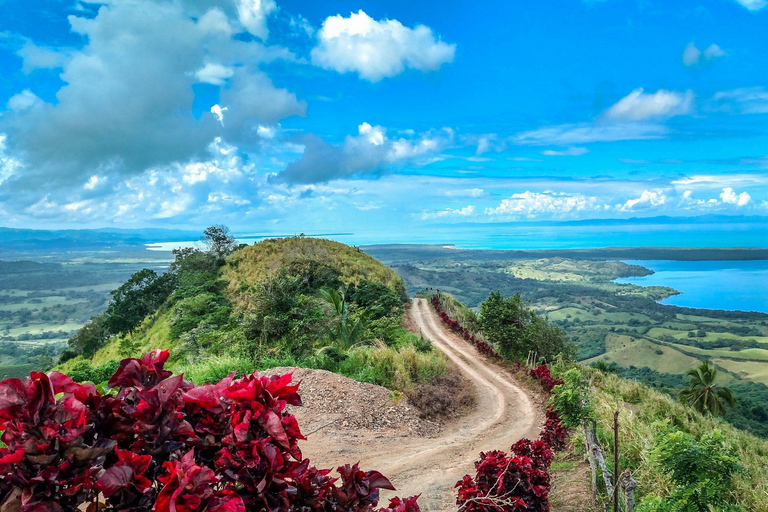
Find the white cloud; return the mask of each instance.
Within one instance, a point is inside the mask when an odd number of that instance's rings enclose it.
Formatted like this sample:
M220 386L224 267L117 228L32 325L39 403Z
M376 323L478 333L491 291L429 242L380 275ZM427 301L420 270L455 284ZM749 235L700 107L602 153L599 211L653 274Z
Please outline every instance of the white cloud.
M609 142L629 140L635 140L658 139L667 134L669 130L665 126L653 123L600 123L594 124L583 123L579 124L567 124L545 127L520 133L511 138L511 143L527 145L561 145L582 144L598 142ZM486 149L492 147L488 141ZM507 146L505 141L502 148Z
M685 48L682 57L683 63L687 66L692 66L698 63L702 52L696 46L692 41Z
M205 66L196 71L195 76L202 83L206 83L214 85L224 85L228 79L234 75L234 70L231 66L226 66L216 63L207 63Z
M60 66L62 85L53 104L39 101L27 90L14 96L0 119L0 133L6 133L7 153L20 161L23 168L4 181L2 186L17 210L39 201L41 194L56 189L55 195L67 196L69 187L79 191L91 175L109 175L116 183L158 168L203 160L208 146L217 136L257 154L263 142L257 132L258 125L272 125L285 118L305 114L306 104L288 90L277 88L260 65L277 59L296 60L287 49L234 38L242 23L257 21L245 12L270 13L275 2L241 2L242 12L237 12L235 0L162 2L151 0L109 1L109 6L100 8L95 16L71 15L68 19L73 33L83 39L76 48L62 49L58 59L29 45L24 56L30 67ZM218 108L197 118L191 114L195 93L192 86L201 81L223 85ZM51 203L64 203L52 197Z
M712 44L703 51L696 47L697 46L691 41L686 47L683 52L682 58L683 62L686 66L693 66L703 62L707 62L725 56L726 52L720 48L717 44Z
M585 211L596 211L605 210L610 207L596 197L587 196L580 194L571 194L546 191L542 193L529 191L514 194L509 198L502 200L498 207L485 209L486 215L501 216L528 216L544 214L555 216Z
M70 51L66 49L56 48L49 48L36 45L33 41L27 40L17 53L23 59L22 70L23 74L28 74L37 69L53 69L62 68L68 63L72 56Z
M31 107L42 106L44 102L37 96L28 89L26 89L8 99L7 105L8 109L14 111L22 111L31 108Z
M621 210L630 210L638 208L643 208L654 207L664 205L667 201L667 197L662 190L643 190L639 198L627 200L623 205L619 206Z
M224 112L229 109L226 108L228 107L221 107L220 105L216 104L211 107L210 112L214 114L219 122L223 125L224 123Z
M756 11L760 10L764 8L768 5L768 0L735 0L744 7L751 11Z
M445 192L445 195L451 197L481 197L486 192L481 188L473 188L471 189L466 189L450 190Z
M720 48L717 44L711 44L708 48L704 50L703 55L706 60L712 60L716 58L722 57L726 55L726 52Z
M714 94L708 103L708 108L711 110L733 113L748 114L761 114L768 113L768 90L764 87L759 86L755 87L741 88L731 90L718 92Z
M420 24L412 28L406 27L396 20L387 19L380 21L375 20L361 10L357 13L351 13L348 19L340 15L327 17L318 33L318 44L311 52L312 63L323 68L337 71L341 73L357 72L361 78L374 82L400 74L406 69L414 69L425 72L439 69L442 65L453 61L456 45L448 44L437 38L429 27Z
M664 90L659 90L653 94L645 93L643 88L638 88L620 100L605 112L605 116L610 119L636 121L665 118L690 113L694 97L693 92L689 90L684 93Z
M237 10L239 19L243 26L253 35L265 41L268 37L267 17L278 8L274 0L237 0Z
M443 210L434 211L430 212L426 211L419 214L419 218L424 220L453 217L465 217L473 215L475 212L475 207L471 205L457 209L447 208Z
M564 150L545 150L541 152L542 155L549 156L578 156L583 155L589 152L588 148L580 147L571 147Z
M723 203L728 204L734 204L740 207L745 206L751 201L751 196L746 192L742 192L739 194L736 193L732 187L727 187L722 190L720 197Z

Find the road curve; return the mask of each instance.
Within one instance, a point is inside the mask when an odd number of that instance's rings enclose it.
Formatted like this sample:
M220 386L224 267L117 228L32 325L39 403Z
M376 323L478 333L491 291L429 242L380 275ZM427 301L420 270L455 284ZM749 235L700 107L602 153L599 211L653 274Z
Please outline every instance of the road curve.
M420 505L423 511L456 511L454 485L457 481L474 470L474 463L480 452L496 449L509 450L510 446L523 437L538 438L543 413L526 391L515 383L510 374L487 360L477 352L473 346L444 327L436 313L425 299L415 299L409 313L424 337L445 354L468 378L474 387L476 403L472 411L446 425L445 429L438 437L432 438L374 436L348 440L341 450L331 448L332 441L322 436L312 436L302 444L303 452L312 460L329 462L329 458L342 457L346 461L359 460L363 468L375 468L388 477L398 490L394 493L382 492L382 505L394 494L402 497L421 494Z

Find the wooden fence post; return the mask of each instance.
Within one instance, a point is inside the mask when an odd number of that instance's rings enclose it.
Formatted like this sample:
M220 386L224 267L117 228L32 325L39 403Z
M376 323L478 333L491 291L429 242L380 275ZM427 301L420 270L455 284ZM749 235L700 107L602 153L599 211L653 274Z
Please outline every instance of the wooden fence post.
M619 467L619 410L614 411L614 469L613 474L615 475L613 501L613 512L618 512L618 491L619 487L618 483Z

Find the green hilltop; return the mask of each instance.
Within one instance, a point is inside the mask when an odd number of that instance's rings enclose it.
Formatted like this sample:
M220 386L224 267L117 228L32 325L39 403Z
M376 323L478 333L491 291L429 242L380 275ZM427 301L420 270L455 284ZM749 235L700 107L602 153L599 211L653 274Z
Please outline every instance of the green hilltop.
M162 276L144 268L116 291L107 310L87 324L70 341L58 367L78 380L105 381L121 360L158 348L171 350L171 369L185 372L192 381L205 382L217 380L232 371L244 372L275 366L298 366L321 368L402 391L411 390L417 383L431 381L447 371L444 356L424 341L401 327L406 295L404 282L395 272L357 248L329 240L301 236L266 240L247 246L238 246L224 232L223 245L212 246L206 251L187 249L176 251L176 259Z

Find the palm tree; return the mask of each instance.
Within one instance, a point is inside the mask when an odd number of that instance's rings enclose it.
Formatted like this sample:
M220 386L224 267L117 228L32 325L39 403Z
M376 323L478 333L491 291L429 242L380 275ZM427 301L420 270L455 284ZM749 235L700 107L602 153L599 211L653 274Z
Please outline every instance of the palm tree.
M721 416L726 415L726 406L735 407L736 401L732 391L726 387L716 385L717 369L707 361L703 361L700 365L689 370L686 374L690 379L688 388L681 391L679 395L680 399L704 415Z
M343 291L329 288L320 288L319 293L320 297L326 302L331 305L337 315L337 319L334 326L329 331L329 337L332 344L321 349L321 351L327 350L332 346L340 352L345 352L358 345L365 342L361 340L365 327L366 315L362 315L354 320L350 317L348 304L346 301Z

